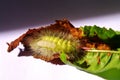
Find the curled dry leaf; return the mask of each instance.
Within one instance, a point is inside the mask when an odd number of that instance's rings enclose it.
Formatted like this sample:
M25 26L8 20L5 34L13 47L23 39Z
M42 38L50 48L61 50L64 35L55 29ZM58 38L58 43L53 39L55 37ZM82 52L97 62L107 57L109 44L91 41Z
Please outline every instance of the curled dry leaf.
M20 44L18 43L22 43L24 46L25 47L24 50L20 50L20 52L18 56L27 56L31 55L35 57L35 58L42 59L46 61L49 61L56 64L62 64L62 63L59 58L59 55L61 51L61 49L57 49L53 50L55 48L61 48L63 47L57 47L59 46L66 46L66 43L68 43L67 46L68 44L67 48L69 45L69 44L73 43L77 45L76 43L72 42L73 41L77 40L77 39L81 38L82 34L82 30L78 30L80 29L74 27L68 20L64 19L62 20L56 20L56 23L54 24L52 24L48 26L42 27L35 29L30 29L25 33L15 40L10 43L6 43L8 44L8 50L6 51L10 52L14 49ZM47 51L45 48L48 48L51 49ZM53 41L51 40L48 39L53 39ZM39 40L40 41L35 41L35 40ZM42 45L39 45L40 42ZM55 46L53 49L52 46ZM39 47L40 49L36 49ZM51 41L52 43L52 44L50 43ZM43 44L45 46L42 46ZM34 48L32 47L33 45L34 47ZM65 48L62 49L66 50L65 49ZM36 45L33 44L38 44ZM48 46L45 45L50 45ZM56 42L55 40L56 38ZM37 45L38 47L36 47ZM45 52L45 56L44 54ZM71 39L73 40L70 40ZM63 42L63 45L62 44ZM62 45L59 45L60 44ZM50 55L47 55L48 54Z

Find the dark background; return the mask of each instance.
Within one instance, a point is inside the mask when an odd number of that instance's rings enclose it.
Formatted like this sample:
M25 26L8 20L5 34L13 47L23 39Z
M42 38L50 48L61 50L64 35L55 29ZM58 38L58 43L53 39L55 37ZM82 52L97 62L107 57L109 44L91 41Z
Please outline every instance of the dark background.
M20 29L21 28L35 26L41 25L48 24L52 22L57 19L67 18L67 19L71 20L75 20L87 18L97 16L103 15L116 13L120 12L120 0L0 0L0 32L10 30Z

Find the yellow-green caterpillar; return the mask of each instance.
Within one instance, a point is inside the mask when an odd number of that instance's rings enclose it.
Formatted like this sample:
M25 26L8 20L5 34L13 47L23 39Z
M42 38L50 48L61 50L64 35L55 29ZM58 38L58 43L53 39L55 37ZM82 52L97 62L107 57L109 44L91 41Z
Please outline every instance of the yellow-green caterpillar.
M49 59L52 55L57 54L59 54L63 52L67 53L71 59L75 58L75 56L79 51L78 47L80 46L80 40L79 40L75 38L70 34L67 32L54 32L47 30L48 31L44 30L36 37L38 38L33 39L30 44L30 46L31 50L35 52L36 54L40 54L40 55L49 57Z

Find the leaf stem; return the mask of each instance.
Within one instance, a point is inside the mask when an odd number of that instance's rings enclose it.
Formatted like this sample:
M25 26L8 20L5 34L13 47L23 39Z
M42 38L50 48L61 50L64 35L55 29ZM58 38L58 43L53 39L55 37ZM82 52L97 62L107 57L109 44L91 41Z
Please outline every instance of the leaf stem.
M98 52L105 53L115 53L120 54L120 51L108 50L86 50L87 52L91 52L100 53Z

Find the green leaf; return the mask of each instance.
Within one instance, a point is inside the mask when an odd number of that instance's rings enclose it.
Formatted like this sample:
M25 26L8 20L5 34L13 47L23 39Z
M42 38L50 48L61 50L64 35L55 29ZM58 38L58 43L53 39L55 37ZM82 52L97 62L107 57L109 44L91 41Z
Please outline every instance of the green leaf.
M106 79L110 79L110 78L112 79L115 78L114 79L118 80L116 79L120 79L120 51L110 51L106 50L108 51L101 50L97 50L95 51L96 50L91 51L93 50L85 52L88 53L82 58L84 59L80 59L75 61L70 62L67 58L66 52L65 54L64 52L60 54L60 58L65 64L75 67L80 70L83 70L87 72L92 74L97 75ZM109 71L114 72L116 71L117 73L116 75L112 75L116 73L108 73L111 72ZM112 78L111 77L114 77L113 78Z
M98 26L94 25L95 26L84 26L83 29L84 35L86 35L88 37L92 37L96 36L103 40L106 40L115 36L116 34L116 32L110 28L111 29L107 29L103 27L104 28L102 28Z
M117 35L120 35L120 31L115 31Z
M67 57L67 56L63 51L60 55L60 58L62 61L63 62L66 64L68 64Z
M89 39L96 37L97 37L106 44L108 44L112 49L117 50L117 48L120 48L120 31L115 31L112 29L111 28L107 29L104 27L100 27L95 25L93 26L86 26L82 27L82 29L84 33L84 37L91 38Z

